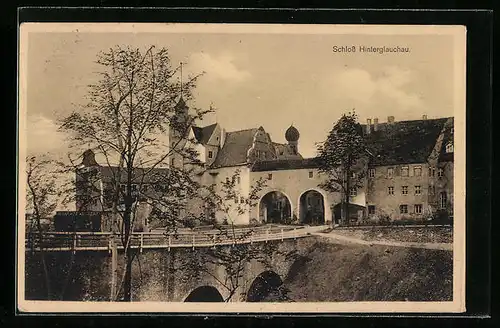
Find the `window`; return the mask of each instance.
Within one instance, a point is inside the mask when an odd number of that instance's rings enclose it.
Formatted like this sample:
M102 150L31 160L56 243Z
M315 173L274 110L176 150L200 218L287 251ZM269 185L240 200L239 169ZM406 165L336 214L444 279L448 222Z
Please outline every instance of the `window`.
M409 175L409 168L408 166L405 166L401 167L401 176L406 177L410 176Z
M414 207L414 213L417 214L422 214L422 204L415 204Z
M240 177L241 176L237 176L237 178L236 179L238 184L240 184L240 180L241 182Z
M388 188L388 194L390 195L394 195L394 188L395 187L391 186L389 187Z
M368 214L371 215L375 214L375 206L373 205L369 205L368 208Z
M240 197L240 202L241 204L245 203L245 199L242 197Z
M422 167L420 166L414 166L414 176L421 176L422 174Z
M373 178L375 175L375 169L371 168L373 169L369 169L368 173L370 178Z
M270 172L268 175L268 180L272 180L272 175Z
M313 171L309 171L309 178L313 178Z
M441 168L439 168L438 171L438 177L443 177L444 175L444 170Z
M238 204L239 202L239 196L235 196L234 199L235 204Z
M435 193L435 186L429 186L429 195L434 195Z
M441 192L440 194L439 201L441 210L442 209L446 209L447 207L447 196L446 192Z
M416 185L415 188L415 195L420 195L421 193L421 187L420 185Z
M408 212L408 205L407 205L403 204L405 205L400 205L400 213L403 214L407 214Z
M171 165L174 166L175 162L175 158L171 158Z
M226 177L226 184L229 184L230 182L230 181L229 177Z
M454 150L453 144L451 142L447 144L446 147L446 153L452 153Z
M211 159L213 156L213 151L209 151L208 153L208 157Z
M387 170L387 174L388 178L393 178L394 174L394 168L388 168Z
M435 175L435 168L433 167L429 167L429 175L430 177L434 177Z
M402 186L402 194L404 195L408 194L408 186Z
M353 197L357 196L357 188L351 188L350 192L350 196Z

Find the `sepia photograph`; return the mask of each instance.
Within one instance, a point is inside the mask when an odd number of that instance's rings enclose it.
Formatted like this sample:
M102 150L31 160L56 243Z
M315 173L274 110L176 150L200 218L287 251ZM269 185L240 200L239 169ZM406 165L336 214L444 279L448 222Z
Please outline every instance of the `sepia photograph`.
M359 312L435 312L454 313L465 312L465 30L464 26L360 25L92 23L23 23L19 31L17 281L18 310L23 312L316 313Z

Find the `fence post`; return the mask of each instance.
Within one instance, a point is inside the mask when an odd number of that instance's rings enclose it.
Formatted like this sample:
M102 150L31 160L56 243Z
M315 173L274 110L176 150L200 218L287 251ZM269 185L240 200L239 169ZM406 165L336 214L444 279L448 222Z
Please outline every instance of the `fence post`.
M77 242L77 237L76 233L74 234L73 235L73 254L77 253L76 252Z
M281 232L281 241L285 240L284 239L284 231L282 227Z
M294 234L293 232L294 236L294 240L298 239L297 238L297 230L298 229L294 228Z
M266 231L266 238L265 243L267 243L269 238L270 230L270 229L269 227Z
M144 234L145 233L141 232L140 245L140 253L142 253L143 249L143 242Z
M193 234L192 241L192 247L194 251L195 248L195 234Z
M169 234L168 237L168 251L170 251L171 243L171 234Z
M213 248L215 248L216 238L214 233L212 236L212 240Z

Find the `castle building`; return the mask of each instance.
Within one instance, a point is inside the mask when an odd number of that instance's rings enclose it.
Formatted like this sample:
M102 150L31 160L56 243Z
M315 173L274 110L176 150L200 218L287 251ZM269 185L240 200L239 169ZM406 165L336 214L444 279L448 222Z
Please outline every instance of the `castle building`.
M284 133L287 144L275 143L263 127L234 131L227 131L217 123L206 126L196 126L186 122L188 107L181 98L177 107L179 121L187 126L187 130L169 129L169 143L171 148L191 146L198 154L196 178L201 185L214 186L217 193L222 193L224 184L233 179L235 191L231 199L225 199L227 211L223 212L193 199L187 200L176 213L182 217L182 210L210 217L220 222L229 221L237 225L264 223L299 224L323 224L339 219L342 194L326 191L319 187L326 177L318 170L318 161L314 158L303 158L299 150L300 132L292 124ZM362 126L369 154L366 178L362 187L350 192L350 216L358 220L386 217L394 220L408 218L425 218L438 211L452 215L453 203L453 118L428 119L424 116L419 120L397 122L392 116L382 124L376 117L372 123L370 119ZM96 163L92 153L87 151L81 166L87 170L93 168L99 172L99 182L103 187L96 191L103 198L101 203L106 204L106 186L112 179L114 169L100 166ZM168 174L169 170L195 167L176 152L169 157L169 168L157 169L159 175ZM141 182L146 185L154 182L149 176ZM251 198L255 200L255 206L250 206L246 201ZM266 181L257 192L254 187L259 185L259 181ZM80 192L80 199L88 196L88 192ZM138 169L137 177L141 176L144 169Z

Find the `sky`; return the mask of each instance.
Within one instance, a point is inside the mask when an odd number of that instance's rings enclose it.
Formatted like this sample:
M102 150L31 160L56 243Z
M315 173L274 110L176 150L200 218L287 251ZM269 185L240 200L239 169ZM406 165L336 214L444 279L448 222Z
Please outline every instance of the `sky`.
M88 85L96 81L99 66L94 63L97 53L118 45L128 45L145 49L151 45L168 48L173 66L185 61L185 75L205 72L198 84L192 105L208 109L212 103L217 112L205 118L204 124L219 123L228 131L232 131L263 126L275 142L285 142L284 135L287 128L292 124L300 131L299 150L305 158L314 156L317 142L322 142L340 116L354 108L362 124L368 119L379 118L379 122L385 122L388 116L394 116L396 121L419 119L425 114L428 118L453 116L454 107L453 98L454 65L453 38L448 35L407 35L309 34L195 33L102 33L73 31L64 33L51 32L40 33L30 32L27 41L26 101L27 111L26 128L28 153L64 153L69 145L65 136L57 132L56 120L63 117L83 104ZM333 53L332 46L354 46L397 46L410 48L410 53Z

